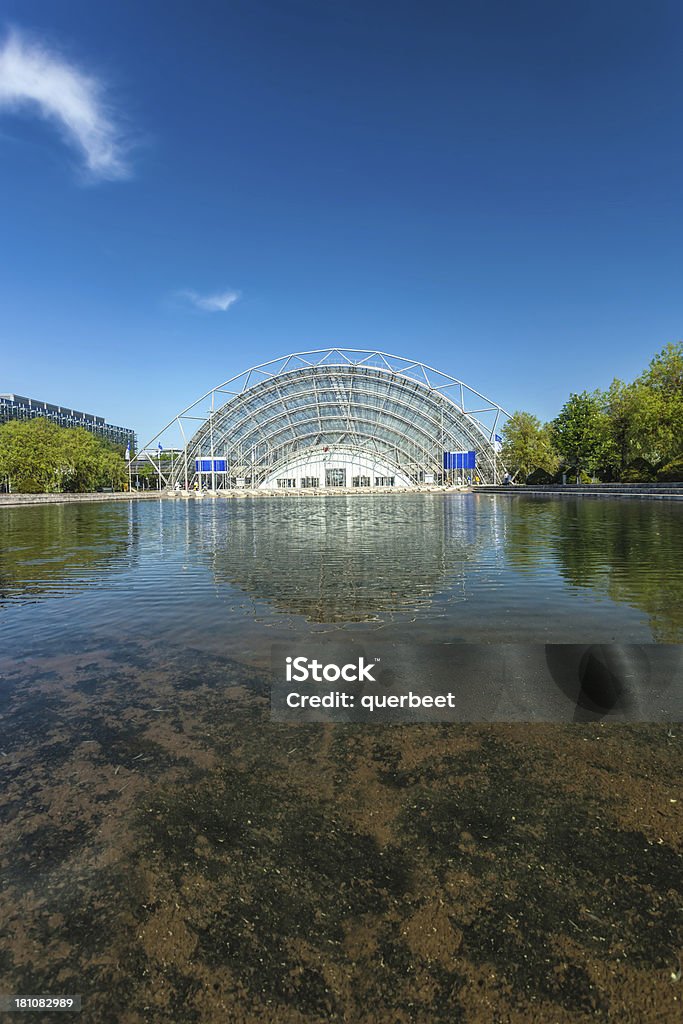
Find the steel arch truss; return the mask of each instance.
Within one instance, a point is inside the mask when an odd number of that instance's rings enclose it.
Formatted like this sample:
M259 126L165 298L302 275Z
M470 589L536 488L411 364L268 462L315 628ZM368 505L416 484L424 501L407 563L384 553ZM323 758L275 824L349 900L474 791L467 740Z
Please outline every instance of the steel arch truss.
M498 466L496 435L508 413L459 379L419 362L376 351L334 348L295 353L254 366L218 385L180 413L149 442L140 457L147 457L166 484L190 486L196 480L196 460L225 460L226 469L202 479L212 487L245 486L255 488L304 457L345 451L373 461L412 485L445 480L443 452L476 451L476 473L482 482L495 482ZM160 461L159 450L174 453Z

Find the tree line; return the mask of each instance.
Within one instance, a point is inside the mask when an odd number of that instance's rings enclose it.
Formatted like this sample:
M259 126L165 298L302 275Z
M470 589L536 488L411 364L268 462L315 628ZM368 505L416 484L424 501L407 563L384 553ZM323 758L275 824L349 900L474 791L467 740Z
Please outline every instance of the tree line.
M25 421L11 421L0 426L0 484L2 489L20 493L81 492L93 491L106 487L121 491L128 482L128 469L122 449L82 428L63 428L43 417Z
M626 482L683 481L683 343L669 344L651 360L648 368L629 384L615 378L607 390L586 391L571 395L554 421L543 423L529 412L517 411L508 420L503 431L502 460L515 481L522 483L560 482L563 477L578 481Z

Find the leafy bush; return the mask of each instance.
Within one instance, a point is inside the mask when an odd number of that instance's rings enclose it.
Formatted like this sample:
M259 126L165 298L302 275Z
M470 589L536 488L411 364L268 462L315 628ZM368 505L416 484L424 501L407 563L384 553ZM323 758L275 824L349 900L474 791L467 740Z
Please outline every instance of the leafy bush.
M553 482L560 484L563 482L563 474L566 475L567 484L576 484L577 472L575 467L565 467L554 476ZM585 470L581 470L579 474L579 482L581 485L593 483L593 478Z
M642 482L646 483L653 482L656 478L656 473L655 469L649 461L643 458L637 458L632 461L621 474L621 482L628 483L635 483Z
M526 482L527 485L537 485L550 484L554 483L555 479L552 474L541 468L537 468L527 477Z
M665 465L657 474L657 480L660 482L683 482L683 455Z

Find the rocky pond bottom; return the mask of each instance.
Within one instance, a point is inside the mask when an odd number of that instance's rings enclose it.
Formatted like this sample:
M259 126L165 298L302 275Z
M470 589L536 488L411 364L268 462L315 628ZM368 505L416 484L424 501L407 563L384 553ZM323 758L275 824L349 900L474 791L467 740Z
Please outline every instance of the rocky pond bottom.
M667 725L465 726L277 725L270 721L267 675L224 658L140 641L0 662L2 701L0 959L3 992L83 995L83 1021L94 1022L350 1022L405 1024L492 1022L672 1021L679 1018L683 996L680 953L683 930L681 784L681 728Z

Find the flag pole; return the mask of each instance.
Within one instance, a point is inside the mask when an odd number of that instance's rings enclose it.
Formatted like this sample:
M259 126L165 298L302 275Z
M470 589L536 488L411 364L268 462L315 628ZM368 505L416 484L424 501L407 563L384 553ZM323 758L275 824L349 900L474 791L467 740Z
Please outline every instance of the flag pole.
M495 426L494 429L494 435L492 447L493 449L493 482L497 487L497 463L498 457L502 448L502 439L499 435L495 433Z

